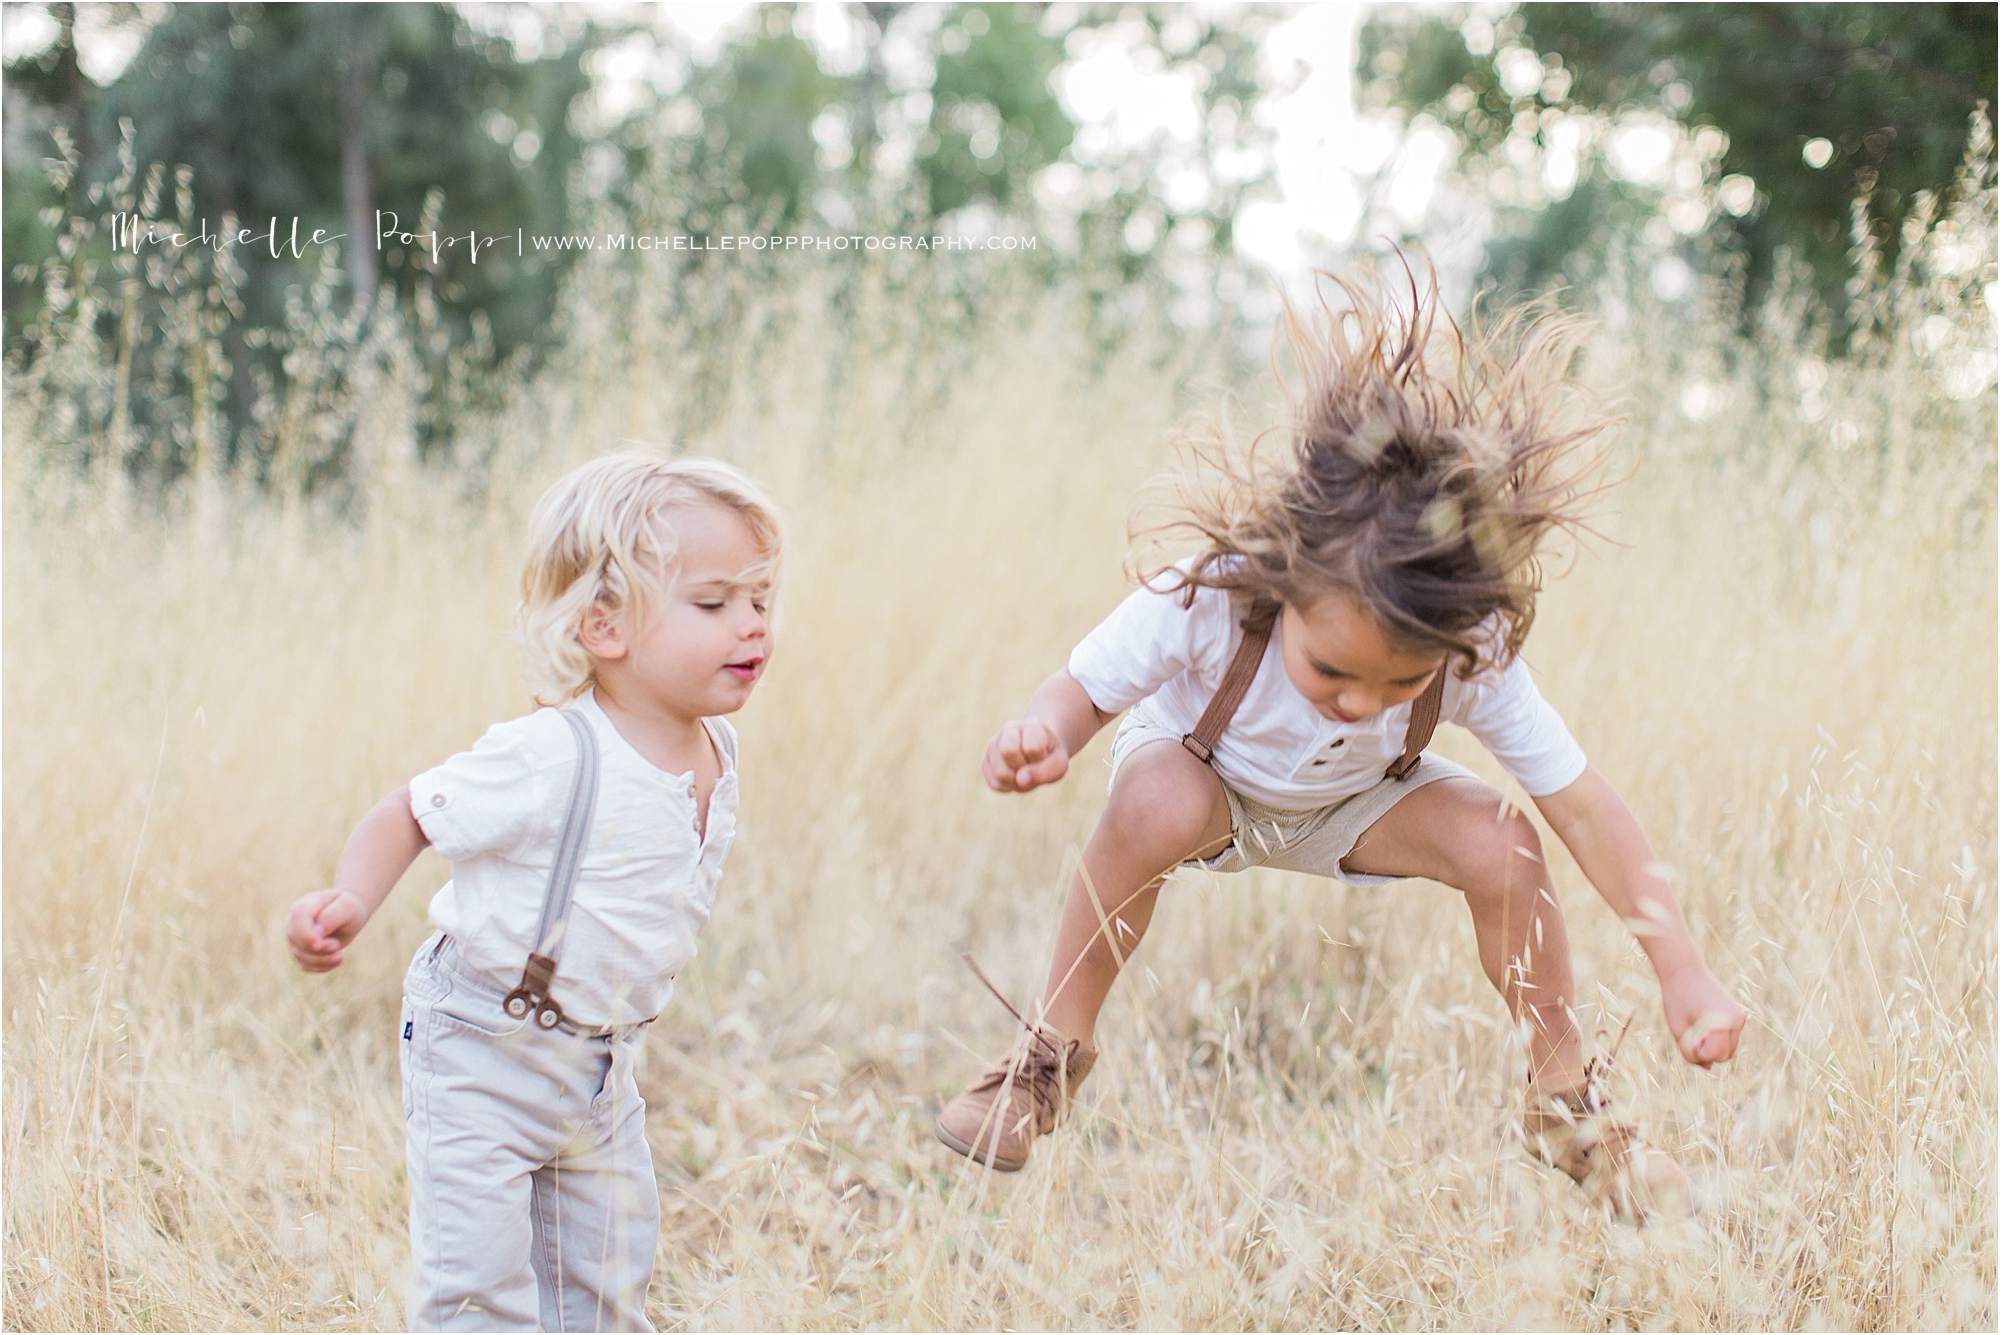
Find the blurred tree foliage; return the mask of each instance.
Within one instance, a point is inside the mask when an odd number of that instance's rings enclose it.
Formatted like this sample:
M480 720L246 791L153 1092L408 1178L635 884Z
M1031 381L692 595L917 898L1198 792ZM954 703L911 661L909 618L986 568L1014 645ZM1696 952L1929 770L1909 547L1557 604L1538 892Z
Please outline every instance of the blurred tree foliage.
M929 232L970 208L991 221L1064 238L1041 257L1134 280L1167 252L1160 242L1182 228L1186 253L1225 267L1235 262L1231 222L1244 199L1267 185L1269 133L1251 114L1264 90L1256 70L1258 46L1282 13L1268 8L1218 15L1143 6L866 3L849 8L863 29L860 67L831 74L813 43L799 33L796 5L766 4L751 28L620 130L625 180L665 183L668 193L647 198L646 211L693 235L747 219L771 227L856 225ZM1131 43L1140 72L1174 74L1193 91L1201 141L1181 160L1168 162L1163 142L1128 146L1109 157L1081 151L1075 120L1056 90L1064 68L1102 39ZM1201 202L1175 205L1162 198L1159 174L1172 167L1208 177ZM1238 178L1218 168L1234 149L1263 165ZM1037 178L1052 166L1067 173L1062 189L1039 190ZM891 68L891 47L904 55L900 68Z
M696 70L685 93L699 128L673 162L676 189L689 201L680 223L694 235L720 228L731 205L742 205L760 227L779 230L797 226L811 209L811 191L818 174L814 120L844 96L842 81L823 72L812 43L781 24L770 24L727 48L717 64Z
M963 13L937 60L931 91L932 116L917 159L931 215L939 217L976 199L986 199L1003 210L1022 195L1032 174L1058 159L1071 146L1074 128L1053 91L1052 79L1064 56L1061 39L1038 30L1034 13L1011 7L983 6Z
M60 254L64 215L109 218L123 151L127 189L153 164L187 165L178 205L195 220L262 228L272 218L347 234L331 287L314 262L239 249L215 325L231 370L218 403L227 458L239 455L262 380L282 385L288 341L361 338L378 295L411 313L439 386L468 366L534 358L552 342L556 291L575 251L448 253L437 264L409 245L374 246L375 210L393 211L401 228L450 236L578 233L614 219L655 234L758 230L940 233L958 228L1035 233L1044 243L1021 262L1084 277L1105 303L1107 338L1118 334L1117 293L1177 263L1183 275L1248 274L1233 248L1232 219L1269 182L1269 130L1256 119L1258 43L1283 12L1260 7L1230 14L1124 5L857 4L845 12L862 37L853 69L827 58L799 5L770 3L708 59L650 17L533 5L458 6L453 5L105 5L93 17L138 35L138 51L103 88L81 72L73 4L44 4L57 38L7 67L6 326L9 356L32 356L46 319L51 264L67 267L69 285L110 251L108 228L70 227L72 254ZM1192 101L1200 142L1087 147L1059 91L1064 66L1110 40L1145 74L1171 76ZM645 70L610 112L592 105L613 56ZM355 319L297 319L302 295ZM119 346L118 302L97 308L107 346ZM419 428L425 442L450 435L443 404ZM165 278L146 269L146 299L166 305Z
M1166 206L1156 188L1161 146L1146 144L1113 160L1076 160L1076 127L1054 86L1081 39L1117 24L1141 42L1140 69L1184 73L1200 105L1201 150L1174 166L1201 170L1233 148L1268 148L1269 132L1255 122L1257 44L1281 14L1267 10L1218 17L1128 5L854 5L866 33L860 69L831 74L791 4L770 4L708 63L694 63L672 35L627 21L542 32L553 53L525 59L506 38L472 28L456 6L268 5L166 5L150 24L136 4L104 7L145 33L142 48L107 88L97 88L77 69L72 4L45 5L61 30L55 43L8 66L7 85L30 109L41 139L59 128L81 157L63 205L81 210L84 188L114 172L119 118L134 121L138 160L191 166L198 214L255 220L275 215L352 232L379 207L398 210L403 225L431 189L443 196L441 222L448 233L574 230L572 175L584 155L574 113L598 54L632 41L688 72L602 129L618 168L591 188L630 208L648 178L664 188L643 195L672 214L634 221L700 234L729 223L782 229L852 223L932 225L973 204L1023 228L1053 221L1077 229L1131 276L1146 265L1160 238L1190 224L1203 254L1228 259L1236 209L1264 180L1218 177L1200 205ZM564 256L534 256L480 273L452 260L441 296L454 313L484 312L499 355L538 334ZM36 162L19 152L8 154L9 336L17 340L36 303L17 272L54 249L34 214L53 200ZM1079 167L1071 198L1051 205L1034 191L1035 174L1057 163ZM882 53L892 39L924 57L926 69L891 73ZM348 278L365 300L379 278L358 254ZM253 266L247 290L299 279ZM407 261L391 246L381 259L393 269ZM1148 223L1128 239L1126 224L1141 214ZM908 138L894 163L881 149Z
M1935 208L1948 203L1976 107L1991 121L1995 86L1996 8L1989 4L1609 4L1537 3L1491 18L1492 8L1463 6L1444 12L1381 8L1364 24L1358 59L1367 101L1439 122L1459 137L1474 177L1489 195L1513 199L1487 255L1489 275L1506 285L1533 288L1578 272L1615 237L1659 227L1663 193L1689 195L1673 222L1682 248L1696 264L1740 263L1746 301L1768 288L1781 248L1806 262L1827 312L1839 316L1860 226L1878 256L1894 260L1906 221L1928 193ZM1647 186L1620 177L1607 158L1612 128L1649 119L1687 131L1699 179ZM1559 133L1576 156L1574 186L1564 191L1535 188ZM1512 173L1515 182L1495 190L1495 176Z
M75 145L69 184L57 201L37 165L8 162L7 328L11 347L33 330L42 294L22 270L49 247L53 229L43 229L38 248L14 195L28 208L110 213L101 187L118 171L121 121L133 127L129 151L139 162L187 165L194 217L218 233L226 216L259 233L277 218L281 238L297 217L302 238L316 228L338 235L350 304L365 311L386 283L400 303L414 303L422 285L443 330L429 351L474 344L500 359L540 338L566 256L545 254L428 268L410 244L375 245L378 209L405 232L434 225L450 236L560 230L567 220L569 177L581 151L568 111L588 84L581 57L611 34L595 29L550 56L524 58L506 38L473 30L458 7L441 5L167 5L117 78L100 90L77 74L73 5L51 5L61 33L52 47L8 67L7 82ZM274 257L266 246L237 248L244 275L224 338L237 403L245 399L254 363L274 363L282 347L260 354L251 333L283 328L286 304L311 280L320 255Z

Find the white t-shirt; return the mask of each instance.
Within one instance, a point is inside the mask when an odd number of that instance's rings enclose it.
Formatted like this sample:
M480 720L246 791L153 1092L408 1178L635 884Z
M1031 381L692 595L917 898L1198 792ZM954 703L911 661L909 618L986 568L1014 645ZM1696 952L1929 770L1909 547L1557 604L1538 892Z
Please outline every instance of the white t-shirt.
M1312 810L1362 791L1381 780L1387 767L1402 754L1413 700L1351 725L1325 718L1293 686L1283 667L1281 618L1246 695L1216 745L1212 763L1219 776L1239 791L1281 810ZM1179 734L1190 733L1216 692L1243 635L1226 591L1199 588L1191 608L1181 606L1183 595L1143 587L1133 592L1073 650L1067 668L1100 710L1111 715L1133 707L1135 715ZM1470 730L1530 796L1551 795L1575 781L1586 768L1585 756L1554 709L1540 695L1525 663L1517 657L1504 671L1478 673L1470 682L1450 674L1444 689L1441 718Z
M573 703L596 735L600 764L596 803L550 990L569 1020L588 1026L637 1023L660 1014L671 994L674 977L696 954L696 939L709 918L725 856L735 833L738 792L735 730L723 719L705 720L723 767L708 804L705 837L698 837L692 773L669 774L643 758L607 719L591 692ZM490 727L474 747L415 777L410 784L412 812L432 846L452 863L453 877L430 902L430 920L454 939L466 960L508 989L518 983L535 938L578 758L576 737L554 708Z

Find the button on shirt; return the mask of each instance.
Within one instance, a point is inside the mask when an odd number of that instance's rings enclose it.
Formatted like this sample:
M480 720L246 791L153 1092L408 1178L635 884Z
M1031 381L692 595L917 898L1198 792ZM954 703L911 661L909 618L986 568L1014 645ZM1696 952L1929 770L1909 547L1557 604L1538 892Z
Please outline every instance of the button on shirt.
M1218 741L1211 764L1228 785L1276 809L1300 811L1326 806L1373 786L1403 751L1413 700L1351 725L1324 717L1292 685L1283 665L1281 618L1247 693ZM1243 634L1228 592L1201 587L1190 608L1182 605L1184 594L1142 587L1131 594L1073 650L1067 668L1100 710L1110 715L1132 708L1136 716L1180 734L1190 733L1217 691ZM1551 795L1575 781L1586 767L1585 756L1557 713L1542 697L1519 656L1504 669L1460 679L1453 670L1444 687L1441 718L1470 730L1530 796ZM1498 636L1497 619L1485 633Z
M721 774L709 798L705 835L697 833L693 773L669 774L639 755L587 692L573 704L596 735L600 764L597 800L550 991L572 1021L591 1026L635 1023L659 1015L671 994L674 975L696 954L696 939L709 918L724 860L735 831L738 792L735 732L724 719L703 721L721 759ZM430 903L431 922L454 938L467 961L509 988L518 982L535 938L578 758L575 737L556 709L545 709L492 727L473 747L410 781L411 810L433 848L452 863L452 877Z

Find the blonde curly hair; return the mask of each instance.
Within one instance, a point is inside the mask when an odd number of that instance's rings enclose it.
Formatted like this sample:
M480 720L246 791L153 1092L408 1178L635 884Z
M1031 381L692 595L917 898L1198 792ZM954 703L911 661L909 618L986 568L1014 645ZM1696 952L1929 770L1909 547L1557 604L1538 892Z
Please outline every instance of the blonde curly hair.
M721 505L744 519L764 559L747 577L774 587L783 537L778 511L763 491L740 470L719 461L702 458L671 458L648 450L630 449L599 457L561 477L540 499L531 514L516 622L537 704L563 704L581 694L595 680L591 659L578 639L583 617L595 605L620 618L642 616L649 600L667 594L678 567L679 545L672 522L673 512L705 504Z
M1240 596L1247 624L1266 622L1286 603L1303 606L1337 590L1355 596L1397 644L1413 653L1443 652L1461 660L1461 676L1512 660L1533 624L1544 540L1555 529L1577 530L1603 454L1593 447L1615 421L1571 376L1571 364L1589 326L1541 301L1467 333L1443 311L1433 270L1421 286L1406 261L1407 299L1377 295L1360 280L1316 272L1316 308L1303 314L1287 299L1273 341L1272 366L1289 405L1288 420L1235 450L1214 421L1183 428L1178 440L1193 466L1160 480L1133 519L1134 573L1162 593L1218 587ZM1191 538L1199 547L1191 562L1146 564L1141 548L1183 546ZM1142 516L1164 498L1168 516L1148 525ZM1279 354L1289 348L1297 379L1288 379ZM1504 629L1496 639L1484 625L1497 615ZM1280 431L1286 438L1278 450L1267 439Z

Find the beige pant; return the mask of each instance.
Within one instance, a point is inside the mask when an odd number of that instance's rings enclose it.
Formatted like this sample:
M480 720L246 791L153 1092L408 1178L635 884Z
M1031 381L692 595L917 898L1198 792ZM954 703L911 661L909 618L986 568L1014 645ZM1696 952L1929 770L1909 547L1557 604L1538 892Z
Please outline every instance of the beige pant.
M643 1024L592 1037L546 1030L504 1014L502 985L465 965L449 937L437 932L419 949L407 974L400 1030L413 1263L407 1313L412 1330L650 1330L643 1309L659 1234L659 1201L633 1068Z
M1346 870L1340 867L1363 833L1410 793L1429 783L1453 776L1474 777L1468 769L1426 751L1403 781L1385 777L1371 787L1325 807L1293 812L1273 807L1222 783L1232 830L1232 845L1213 856L1186 862L1221 872L1238 872L1259 866L1299 871L1343 881L1358 886L1375 886L1406 878L1373 875ZM1109 755L1114 785L1118 767L1138 748L1158 741L1181 745L1181 735L1129 713L1114 736Z

